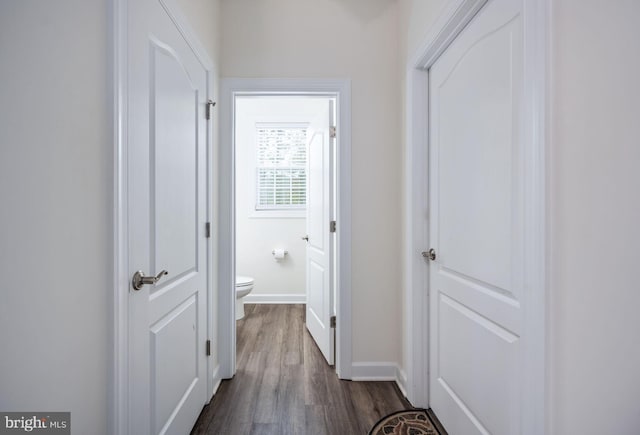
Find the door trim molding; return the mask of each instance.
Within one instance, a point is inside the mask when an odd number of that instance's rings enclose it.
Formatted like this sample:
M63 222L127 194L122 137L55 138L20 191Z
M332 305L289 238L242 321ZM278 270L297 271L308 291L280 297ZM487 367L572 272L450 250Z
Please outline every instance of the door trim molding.
M404 283L405 340L404 357L407 379L407 397L414 406L429 407L428 367L429 363L428 332L428 287L428 268L420 253L429 247L427 182L428 178L428 101L429 68L488 0L450 0L421 44L406 65L406 105L405 186ZM546 354L546 298L547 290L546 267L547 249L546 191L548 88L548 74L549 56L548 0L523 1L523 26L525 86L525 137L529 142L526 147L527 151L525 220L527 255L525 262L526 295L524 333L528 341L522 354L521 369L523 384L521 411L521 426L523 435L544 433L548 387L545 368Z
M233 143L234 108L235 96L243 94L264 95L295 95L326 94L336 97L338 126L337 175L338 190L337 207L337 218L340 230L337 234L337 300L336 359L336 372L341 379L351 379L352 362L351 287L351 87L349 79L307 79L223 78L221 82L220 121L221 130L219 175L220 179L219 191L218 242L218 349L222 378L231 378L235 373L235 293L234 289L235 265L235 159Z
M128 401L129 367L129 311L128 230L128 142L127 138L128 96L129 91L127 78L128 60L128 10L129 0L110 0L108 13L109 21L110 105L111 139L113 144L112 179L112 214L111 218L112 244L112 292L109 296L108 308L109 312L108 340L109 356L108 364L107 432L116 435L127 435L129 431L129 405ZM215 75L215 66L175 0L158 0L202 65L207 71L207 95L212 99ZM212 366L213 362L209 357L207 364L207 394L211 395L217 386L212 375L217 372L217 368ZM210 123L207 124L207 157L213 154L213 131ZM213 291L210 279L212 272L210 264L207 271L208 277L207 299L211 300ZM212 161L207 162L207 190L211 193L211 182ZM210 308L208 307L207 334L212 337L212 324ZM212 251L212 241L207 239L207 254L209 259ZM206 205L208 215L212 216L212 205L209 197Z
M409 62L413 69L417 68L427 70L439 57L473 18L480 9L486 4L488 0L450 0L424 40Z
M112 225L113 237L112 241L113 257L112 269L113 291L110 295L110 317L109 337L110 359L108 363L108 407L107 432L119 435L128 434L128 317L129 313L128 300L128 263L127 240L128 229L127 222L128 209L127 204L127 142L126 138L128 110L127 105L128 84L127 77L127 15L128 0L112 0L110 4L111 32L111 45L110 49L111 63L111 101L113 153L113 204Z

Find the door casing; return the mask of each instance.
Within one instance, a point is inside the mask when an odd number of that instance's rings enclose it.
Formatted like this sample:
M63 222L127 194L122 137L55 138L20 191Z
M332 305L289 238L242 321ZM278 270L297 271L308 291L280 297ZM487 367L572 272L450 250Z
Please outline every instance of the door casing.
M218 170L219 175L218 256L218 299L217 322L218 328L217 345L220 361L220 378L231 378L235 373L236 363L235 296L235 174L234 129L235 97L243 95L261 96L314 95L330 96L336 99L337 123L337 150L336 163L337 203L336 218L338 227L336 248L337 262L336 315L337 319L335 372L342 379L351 379L352 361L351 336L351 123L351 102L350 81L346 79L260 79L226 78L221 80L220 119L221 143Z
M429 290L428 267L420 252L429 250L428 225L428 193L429 101L428 88L430 67L488 0L449 0L417 51L409 59L406 66L406 141L404 169L405 201L405 222L404 245L405 249L404 282L405 341L404 355L406 378L403 386L412 405L429 408L429 343L428 294ZM527 292L524 333L530 339L524 350L521 362L525 380L523 387L521 428L523 434L545 433L547 429L549 379L545 370L547 357L546 320L547 267L549 261L546 209L546 185L548 105L548 31L547 18L549 0L529 0L523 2L524 20L525 117L524 134L527 141L525 194L529 199L525 206L525 218L528 223L527 245L532 247L525 261L525 272Z
M125 435L129 433L129 406L128 399L129 371L128 330L130 277L128 272L128 225L127 221L128 185L127 102L129 90L127 80L127 41L128 5L130 0L110 0L109 5L110 29L110 57L111 131L113 147L112 178L112 195L113 213L111 218L112 248L112 292L109 296L110 323L109 327L108 396L108 407L107 432L116 435ZM207 72L207 98L213 99L216 77L214 63L201 43L175 0L158 0L172 20ZM207 158L206 173L207 195L206 211L209 222L213 215L213 204L212 200L213 184L212 172L215 167L212 160L213 152L214 129L210 120L206 128L206 150ZM212 311L213 290L212 239L206 239L207 261L207 336L212 338L214 329ZM212 367L212 358L207 359L207 397L212 397L215 388L216 368Z

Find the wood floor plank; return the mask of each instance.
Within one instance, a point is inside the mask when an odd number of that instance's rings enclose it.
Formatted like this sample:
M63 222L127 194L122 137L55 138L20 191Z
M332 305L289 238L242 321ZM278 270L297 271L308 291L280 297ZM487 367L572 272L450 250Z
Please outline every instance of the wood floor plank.
M338 379L333 368L329 366L304 326L304 305L249 305L245 306L245 318L237 322L237 372L233 379L223 381L210 404L206 406L193 429L192 434L203 435L236 434L326 435L365 434L382 417L392 412L410 407L392 382L352 382Z
M303 347L304 351L303 356L304 361L305 385L305 402L308 406L317 404L324 405L330 404L330 396L326 379L327 378L326 371L330 370L327 364L317 346L305 328L303 340Z
M272 424L280 422L276 412L277 406L278 393L280 382L280 367L267 365L264 370L261 382L259 387L255 405L255 412L253 421L256 423Z
M276 423L277 424L254 423L252 429L250 433L252 435L280 435L280 425Z

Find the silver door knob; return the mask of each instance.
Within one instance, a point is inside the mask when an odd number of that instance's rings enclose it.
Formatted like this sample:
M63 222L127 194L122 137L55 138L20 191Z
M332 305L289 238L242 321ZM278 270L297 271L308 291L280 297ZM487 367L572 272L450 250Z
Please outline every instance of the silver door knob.
M436 253L435 249L432 248L428 251L426 251L422 252L422 256L432 261L434 261L436 258Z
M163 276L168 274L168 271L164 270L160 272L155 276L145 276L144 272L140 271L135 272L132 279L132 286L134 290L139 290L145 285L152 285L156 283L160 280Z
M310 236L306 235L302 237L302 240L304 240L308 242L309 241L309 237Z

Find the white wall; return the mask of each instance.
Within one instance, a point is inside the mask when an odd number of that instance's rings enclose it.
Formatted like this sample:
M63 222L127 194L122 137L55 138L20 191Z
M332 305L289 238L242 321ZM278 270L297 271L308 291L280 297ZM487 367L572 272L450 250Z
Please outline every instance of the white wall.
M217 95L217 90L218 86L217 79L217 74L219 71L219 62L221 46L221 38L220 34L221 30L220 15L220 0L174 0L188 20L193 30L211 58L214 62L214 66L216 77L216 82L214 86L216 90L215 95Z
M295 295L299 298L305 296L306 252L306 244L301 238L306 232L306 221L303 210L300 217L257 217L255 210L255 159L256 155L255 138L256 123L300 123L308 125L324 107L320 99L264 97L238 97L236 102L236 271L238 275L251 276L256 281L250 297L257 294L280 295ZM288 253L284 260L275 261L271 251L275 248L287 249Z
M550 368L552 381L550 410L553 434L640 434L640 314L640 282L638 276L640 236L640 57L640 2L633 0L600 1L596 0L553 0L552 5L552 75L553 79L550 177L551 267L549 296L550 316Z
M53 2L23 0L0 2L0 192L0 409L4 411L71 411L73 433L108 434L107 407L109 346L108 339L110 295L112 291L111 271L112 155L109 84L109 1L62 0ZM203 23L209 19L215 23L215 2L202 2L187 14ZM212 40L204 46L215 46Z
M110 288L110 241L111 155L108 116L107 1L70 0L54 2L28 1L0 1L0 194L0 353L0 409L7 411L70 411L74 431L81 433L107 433L107 353L108 295Z
M428 33L431 27L440 14L448 0L398 0L399 10L399 43L400 61L399 65L403 80L407 61L420 47Z
M222 75L229 77L279 77L350 78L352 82L352 184L353 208L352 227L353 261L352 265L353 325L353 361L398 361L400 351L400 297L401 285L400 262L400 169L401 155L399 121L397 3L392 0L274 0L268 1L234 0L222 2L223 32Z

